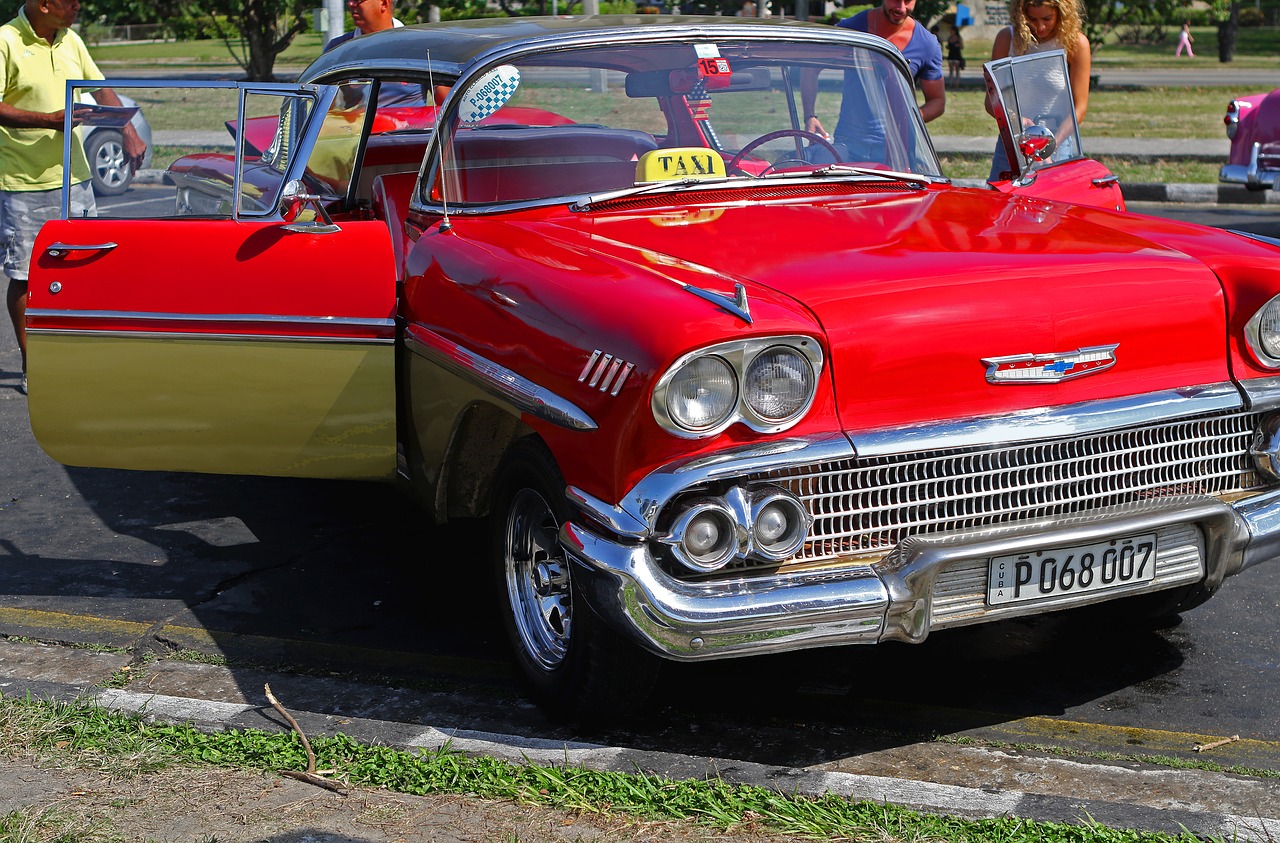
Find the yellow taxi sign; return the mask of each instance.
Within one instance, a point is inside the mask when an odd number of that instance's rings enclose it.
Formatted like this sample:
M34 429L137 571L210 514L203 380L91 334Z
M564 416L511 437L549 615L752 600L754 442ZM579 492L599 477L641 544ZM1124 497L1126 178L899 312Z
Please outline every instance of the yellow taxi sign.
M704 147L679 147L649 151L644 154L637 163L636 182L654 182L666 180L725 178L726 174L725 164L721 155L715 151Z

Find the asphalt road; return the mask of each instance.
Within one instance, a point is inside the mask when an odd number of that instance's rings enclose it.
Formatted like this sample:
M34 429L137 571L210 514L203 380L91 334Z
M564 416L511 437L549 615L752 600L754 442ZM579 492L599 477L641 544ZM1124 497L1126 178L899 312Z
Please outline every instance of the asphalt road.
M1233 577L1213 601L1163 629L1125 623L1104 614L1084 612L938 633L920 646L848 647L694 666L674 665L665 673L651 714L633 723L588 731L552 724L524 700L503 646L487 576L481 567L482 526L471 522L436 527L393 489L369 484L112 471L58 466L35 443L17 384L18 354L9 330L0 334L0 632L0 691L95 685L125 665L137 672L125 692L260 706L265 675L293 706L324 715L509 736L544 746L566 741L625 747L698 775L706 758L772 772L780 781L813 770L903 778L979 789L1013 774L1014 758L934 758L934 738L1051 746L1090 753L1161 754L1200 760L1194 744L1232 735L1241 739L1214 751L1213 761L1280 772L1280 642L1274 627L1280 604L1280 560ZM1140 213L1193 214L1227 227L1275 230L1266 210L1143 206ZM1273 786L1258 796L1239 782L1244 816L1280 817L1280 791ZM33 649L31 642L107 646L106 655L58 647ZM1111 798L1122 785L1111 782L1075 799ZM147 191L136 190L123 201L149 201Z

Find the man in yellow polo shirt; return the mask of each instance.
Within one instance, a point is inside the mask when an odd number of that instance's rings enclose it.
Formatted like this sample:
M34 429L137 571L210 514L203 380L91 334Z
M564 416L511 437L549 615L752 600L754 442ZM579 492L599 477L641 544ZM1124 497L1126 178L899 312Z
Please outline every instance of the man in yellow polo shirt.
M0 27L0 264L10 280L6 300L22 356L23 368L20 390L26 392L25 318L28 271L36 234L43 223L59 214L61 203L65 85L68 80L99 80L104 79L79 36L70 29L80 10L79 0L26 0L17 17ZM78 137L73 145L70 203L71 216L92 216L97 213L87 160ZM134 169L142 162L145 145L130 125L123 128L125 153ZM93 92L94 100L103 105L121 105L118 97L108 88Z

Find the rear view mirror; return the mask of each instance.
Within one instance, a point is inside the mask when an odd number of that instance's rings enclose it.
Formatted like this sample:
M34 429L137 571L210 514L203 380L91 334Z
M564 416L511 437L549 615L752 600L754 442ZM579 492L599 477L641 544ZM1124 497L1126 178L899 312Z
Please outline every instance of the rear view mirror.
M687 71L665 71L659 70L632 73L627 76L625 82L625 94L630 98L669 97L674 94L691 92L695 79L688 79L686 85ZM722 91L752 91L767 90L771 87L770 71L766 68L749 68L741 70L735 68L729 76L727 85L719 84L711 89Z

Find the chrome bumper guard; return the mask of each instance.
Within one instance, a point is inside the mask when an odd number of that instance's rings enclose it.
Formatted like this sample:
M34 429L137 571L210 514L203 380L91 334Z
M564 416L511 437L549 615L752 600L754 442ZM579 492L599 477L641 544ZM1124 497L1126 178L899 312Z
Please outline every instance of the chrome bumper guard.
M1230 164L1221 166L1219 181L1226 183L1244 184L1258 189L1267 188L1275 188L1280 177L1280 171L1259 168L1260 144L1255 141L1251 150L1250 161L1249 165Z
M710 583L684 582L667 575L642 545L608 539L574 522L563 527L561 541L575 564L573 576L598 614L643 646L676 661L770 653L811 647L893 640L919 643L933 630L1077 606L1199 583L1215 589L1225 577L1280 554L1280 491L1271 491L1231 504L1207 497L1170 498L1046 521L908 539L878 563ZM1120 589L1061 596L1029 603L989 607L980 599L955 612L941 605L956 598L957 576L985 595L987 563L992 557L1086 544L1155 531L1170 537L1171 553L1160 552L1154 581Z

